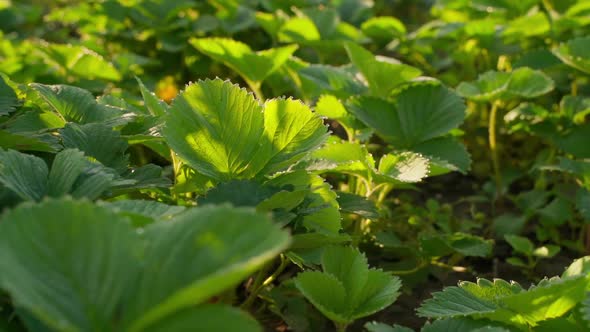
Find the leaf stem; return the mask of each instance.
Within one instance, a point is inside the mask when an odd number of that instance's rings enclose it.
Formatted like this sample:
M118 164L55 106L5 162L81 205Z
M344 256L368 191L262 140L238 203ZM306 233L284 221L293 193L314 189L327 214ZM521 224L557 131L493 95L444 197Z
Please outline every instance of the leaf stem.
M261 82L246 80L247 85L248 85L256 97L259 101L264 102L265 99L261 89Z
M250 287L251 291L248 297L242 304L240 307L243 309L248 309L256 299L260 290L266 275L272 265L272 262L267 264L258 271L252 284Z
M336 327L336 331L339 332L345 332L347 328L347 324L334 322L334 323Z
M492 105L489 116L488 135L489 145L493 164L493 168L495 176L496 190L496 195L495 200L499 199L502 193L502 178L500 170L500 163L498 150L497 146L496 127L497 113L500 105L500 101L494 101Z

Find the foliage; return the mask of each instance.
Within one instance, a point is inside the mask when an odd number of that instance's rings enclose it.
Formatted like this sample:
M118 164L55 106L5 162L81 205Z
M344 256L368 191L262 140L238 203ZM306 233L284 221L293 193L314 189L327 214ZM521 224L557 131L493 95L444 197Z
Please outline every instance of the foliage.
M589 270L590 222L590 3L580 0L467 1L463 0L183 0L27 1L0 0L0 331L252 331L273 330L314 331L348 330L389 331L584 331L590 328Z

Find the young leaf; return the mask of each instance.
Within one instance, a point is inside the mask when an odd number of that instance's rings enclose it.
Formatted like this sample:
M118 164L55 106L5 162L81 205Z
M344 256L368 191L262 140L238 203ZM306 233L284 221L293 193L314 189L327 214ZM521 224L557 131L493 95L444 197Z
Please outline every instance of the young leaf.
M367 316L385 308L397 299L402 282L396 277L392 277L382 271L369 268L365 256L356 249L348 247L340 247L332 246L325 249L321 261L323 272L311 271L300 273L295 279L295 285L314 306L335 323L346 325L359 318Z
M297 49L298 45L292 45L255 52L246 44L231 39L221 38L203 38L199 39L193 38L189 42L201 52L209 56L215 60L223 63L237 72L246 80L252 82L261 82L268 76L282 66Z

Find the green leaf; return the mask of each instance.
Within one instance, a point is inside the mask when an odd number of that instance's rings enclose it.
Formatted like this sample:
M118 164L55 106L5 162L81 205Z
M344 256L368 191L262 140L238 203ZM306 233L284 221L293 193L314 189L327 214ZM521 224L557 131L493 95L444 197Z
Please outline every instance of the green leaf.
M379 214L374 202L362 196L345 192L338 192L338 203L340 207L341 212L353 214L358 215L364 218L368 218L370 219L379 217Z
M590 256L586 256L581 258L580 258L573 261L564 272L562 275L562 278L575 277L573 276L587 275L590 271Z
M590 322L590 293L587 293L586 297L583 301L581 305L581 313L584 319L587 323Z
M537 248L533 251L533 255L537 257L545 258L549 258L553 257L558 253L559 253L561 249L559 246L553 245L549 245L545 246L542 246Z
M0 130L0 148L9 149L29 151L52 152L57 151L60 147L56 139L48 134L33 134L29 133L15 134L4 130Z
M144 271L129 305L130 317L139 317L128 330L138 331L181 309L205 302L212 296L226 289L234 286L247 276L255 271L286 248L289 243L289 236L277 226L272 224L269 218L250 209L208 206L187 211L164 223L155 223L148 226L145 231L145 237L149 244L146 249L145 256Z
M363 23L361 26L362 31L365 35L378 42L385 43L390 41L395 38L400 38L406 35L406 27L401 21L394 17L386 16L381 16L379 17L373 17Z
M48 188L47 195L57 197L62 196L70 192L79 176L84 170L87 164L87 162L84 157L84 153L75 149L64 149L55 156L48 178Z
M356 304L363 290L363 286L367 283L369 276L369 271L367 259L363 254L352 248L346 247L330 246L324 250L321 261L323 272L331 275L337 278L344 288L346 292L347 299L347 303L352 304ZM347 308L350 310L355 308Z
M501 279L495 279L492 281L482 278L478 278L476 283L464 281L459 283L460 287L468 291L479 298L490 301L494 303L499 303L502 298L524 291L522 287L517 283L513 281L509 282Z
M533 243L528 239L520 236L507 234L509 235L504 236L505 240L509 243L514 250L525 255L532 255L535 248Z
M534 70L526 67L515 69L511 74L507 89L510 94L525 98L534 98L546 94L554 89L554 83L552 79L541 71Z
M307 271L298 275L295 280L295 284L298 290L323 314L332 321L342 323L348 323L349 319L345 315L347 314L346 301L346 291L340 281L334 275L323 273L316 271Z
M489 101L519 97L524 98L534 98L550 92L554 89L554 81L543 72L526 67L521 67L509 73L503 72L489 71L480 75L476 81L472 82L462 82L457 88L457 92L462 96L475 101Z
M262 332L262 329L257 321L242 311L232 307L216 304L205 304L177 313L165 318L142 331L149 332L189 331L225 331Z
M126 170L129 162L129 157L125 152L128 146L125 140L121 137L120 132L113 129L101 123L92 123L81 125L69 123L60 131L64 147L67 148L77 149L85 153L85 155L94 158L104 165L114 169L121 173Z
M373 321L374 322L369 322L364 325L364 328L369 332L415 332L412 329L395 324L395 325L391 326L386 324Z
M582 37L580 38L572 39L567 42L562 44L557 48L553 49L553 53L562 61L566 64L590 75L590 37Z
M90 92L76 87L65 85L46 85L33 83L29 85L30 89L36 93L38 97L37 103L42 109L53 112L62 118L63 122L73 122L81 124L100 122L108 126L115 126L127 123L132 120L133 114L127 114L121 109L106 105L98 104L96 100Z
M366 127L361 123L351 114L347 111L342 102L332 95L322 95L319 99L316 104L315 110L318 115L326 117L330 119L336 120L343 126L346 131L348 138L351 139L357 138L357 131Z
M487 257L491 256L493 247L493 240L486 240L483 238L478 236L462 233L455 233L446 237L446 240L451 248L457 252L465 256Z
M388 273L378 270L370 269L368 275L367 281L360 294L360 297L355 304L352 319L354 320L371 315L384 309L393 303L398 298L402 284L399 278L390 276Z
M269 75L282 66L297 49L298 45L292 45L255 52L246 44L231 39L221 38L193 38L188 41L201 52L207 55L215 60L223 63L240 74L246 80L252 82L261 82Z
M124 219L105 208L97 207L90 203L67 200L49 200L37 205L25 204L3 216L0 226L0 281L3 289L9 292L17 306L28 310L45 325L59 331L74 331L111 330L111 324L118 313L121 298L127 295L128 289L136 278L139 265L136 254L142 245L132 228Z
M18 104L18 99L13 89L7 84L2 76L0 76L0 116L7 115L15 111Z
M462 123L465 115L465 106L460 97L442 85L427 83L423 83L406 87L400 93L396 95L393 103L374 97L356 97L351 100L349 109L357 118L376 131L381 137L399 149L412 147L433 138L441 136Z
M326 144L321 148L310 154L310 161L307 162L306 169L312 171L328 171L351 174L360 175L368 180L375 171L375 162L372 156L368 151L366 147L358 143L348 142L334 142L336 143Z
M389 95L394 88L405 82L407 82L421 75L421 71L417 68L399 63L380 61L371 53L362 47L354 43L346 43L345 47L352 62L364 76L368 83L372 95L385 98Z
M397 299L401 285L399 278L391 276L380 270L369 269L365 256L355 248L331 246L326 248L322 256L322 264L323 272L313 271L300 273L295 279L296 286L311 303L330 319L341 324L347 324L359 318L367 316L385 308Z
M548 18L544 12L539 11L535 13L519 17L508 22L507 26L503 32L503 35L511 40L516 40L538 36L546 35L551 29L551 25Z
M44 53L46 62L59 66L63 72L72 75L89 80L100 79L112 81L117 81L121 80L121 73L109 62L100 55L93 51L83 46L75 45L49 44L45 44L44 47L38 48Z
M478 76L477 80L473 82L463 82L459 84L456 89L458 94L468 99L476 101L491 101L499 98L507 89L511 74L503 72L489 71Z
M187 209L182 206L172 206L157 201L141 200L121 200L105 203L103 204L122 215L131 217L135 221L139 221L141 225L160 220L167 220L185 211Z
M464 174L467 174L471 167L471 158L469 153L464 145L456 139L452 137L441 137L428 140L413 147L412 146L412 151L420 154L428 160L430 164L430 170L429 175L432 176L445 173L449 171L458 171Z
M302 103L297 101L280 99L267 101L263 107L247 92L229 83L218 79L197 82L191 85L175 99L167 116L163 134L171 148L189 165L200 173L218 181L237 179L250 179L262 174L273 173L287 168L323 143L327 134L321 119Z
M573 155L579 158L590 158L590 146L583 143L590 141L590 124L582 124L584 125L576 126L564 135L560 136L553 137L553 141L558 148L565 152Z
M350 72L343 67L336 67L327 65L313 64L298 70L298 73L301 77L303 81L313 87L313 91L310 91L311 97L313 97L328 93L340 98L346 98L352 95L365 93L366 87Z
M568 312L580 302L584 299L586 289L589 284L589 279L585 276L573 278L549 280L546 284L532 288L526 292L523 292L503 298L502 303L503 310L507 310L512 313L517 313L524 321L533 326L541 321L553 318L560 317Z
M289 20L279 29L277 37L280 42L285 43L303 43L315 41L319 41L321 38L320 33L318 29L312 20L306 17L297 17Z
M446 287L443 291L433 293L433 297L425 301L417 310L418 316L432 318L441 318L463 316L476 314L493 313L498 308L494 303L479 298L462 288L456 287Z
M45 194L47 190L47 178L49 171L46 163L41 159L35 156L22 153L12 150L5 151L0 148L0 183L18 195L21 199L39 201Z
M380 160L378 170L381 176L377 175L377 181L390 182L392 180L402 182L419 182L423 179L428 176L429 170L429 164L428 160L419 154L411 152L403 152L398 154L388 154L383 156Z
M587 224L590 219L590 191L586 189L582 188L580 188L577 193L576 196L576 202L575 202L577 210L581 213L580 214ZM590 183L590 181L587 182Z
M330 185L323 180L319 175L311 174L303 169L289 173L283 173L268 181L265 184L272 187L284 188L286 186L292 188L294 192L305 190L309 193L304 200L304 204L298 209L297 213L303 217L301 223L306 228L329 236L333 236L338 233L341 227L341 217L336 193L332 190Z
M232 181L221 183L207 192L206 196L198 198L198 205L231 203L234 206L254 207L263 201L269 198L278 191L278 189L267 187L257 182L249 180L232 180Z
M510 329L499 326L489 321L483 320L476 320L468 318L464 318L439 319L427 324L422 328L421 332L510 332Z
M140 91L143 97L144 105L152 116L161 116L165 115L168 109L168 105L157 97L154 93L148 90L140 79L136 77L136 79L140 88Z

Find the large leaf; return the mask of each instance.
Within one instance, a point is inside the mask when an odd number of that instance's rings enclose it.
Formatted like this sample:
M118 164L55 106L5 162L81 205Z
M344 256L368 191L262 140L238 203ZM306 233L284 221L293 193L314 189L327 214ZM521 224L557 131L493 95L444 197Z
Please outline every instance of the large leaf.
M252 332L263 332L257 321L245 313L235 308L230 307L217 304L205 304L172 315L145 329L144 332L159 332L182 331L229 331Z
M283 65L298 47L296 45L292 45L255 52L246 44L231 39L221 38L203 38L199 39L193 38L189 42L201 52L209 56L215 60L223 63L237 72L245 79L251 82L260 82Z
M250 179L262 174L273 173L287 168L323 143L326 137L326 130L320 118L311 112L311 110L299 101L278 99L268 101L263 107L250 95L244 90L227 82L218 79L202 81L191 85L176 98L170 109L163 132L170 146L186 163L199 172L215 180Z
M200 208L194 209L171 220L153 223L147 227L142 235L134 230L126 218L112 207L96 206L89 202L63 199L45 201L37 205L25 204L4 215L0 223L0 286L12 296L17 307L22 308L45 326L62 331L110 331L117 330L134 331L177 327L194 328L186 325L205 312L225 312L227 317L236 317L236 322L213 320L203 321L203 326L233 327L244 324L244 328L257 330L254 321L229 308L193 307L235 284L258 268L288 246L289 237L265 216L250 209L235 209L228 206Z
M381 61L375 58L373 54L362 47L354 43L347 43L345 46L351 61L363 75L367 81L372 95L382 97L387 97L395 87L414 78L418 77L422 72L418 69L404 64Z
M402 149L411 147L428 140L445 134L462 123L465 115L465 106L461 98L451 91L443 86L438 84L425 83L409 86L396 95L393 103L385 100L373 97L354 97L350 103L350 111L368 126L375 129L377 133L396 148Z
M63 201L46 201L38 205L25 204L5 215L0 223L0 282L4 290L10 293L17 307L25 308L45 325L59 331L110 331L115 316L118 312L121 298L126 296L129 287L136 277L139 265L136 254L141 247L141 242L129 224L122 218L104 208L99 208L88 202Z
M227 206L209 206L190 210L165 223L155 223L148 226L144 235L149 244L146 249L143 274L138 282L129 306L130 317L140 317L131 326L130 331L138 331L179 310L204 302L219 292L233 286L286 248L289 242L289 236L277 226L271 224L269 218L250 209L231 208Z

